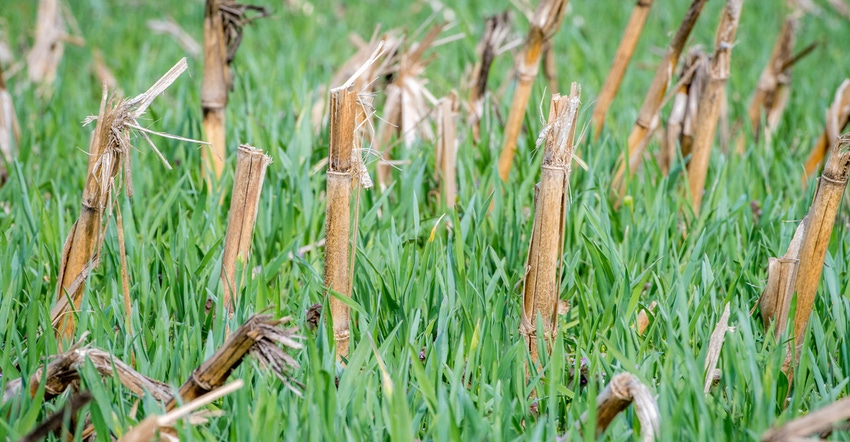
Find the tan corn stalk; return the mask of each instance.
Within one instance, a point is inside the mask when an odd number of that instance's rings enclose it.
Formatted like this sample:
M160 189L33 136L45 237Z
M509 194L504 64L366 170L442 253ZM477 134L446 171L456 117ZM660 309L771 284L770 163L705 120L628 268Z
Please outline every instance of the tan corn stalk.
M748 108L748 118L754 134L754 138L758 140L762 132L762 117L765 123L764 131L767 138L774 131L787 104L790 91L791 67L788 63L793 57L792 53L796 38L796 32L799 26L800 13L792 13L785 21L772 51L770 59L762 72Z
M665 95L680 56L695 24L700 15L707 0L693 0L686 14L656 71L655 75L643 102L636 121L630 133L628 140L628 150L625 156L621 156L618 161L619 165L612 183L612 188L619 201L625 191L625 174L628 166L629 175L633 173L640 165L648 140L650 131L656 126L659 112Z
M2 167L2 163L11 161L16 154L20 139L20 129L13 104L11 95L6 86L2 66L0 66L0 158L0 167Z
M603 434L615 417L630 405L634 406L635 413L641 424L641 440L647 442L655 440L660 431L660 412L655 398L651 391L633 375L629 373L619 373L613 377L604 390L597 395L596 426L597 437ZM589 418L586 411L577 424L578 427Z
M160 401L167 401L171 399L171 388L166 384L147 377L137 372L131 367L104 350L91 347L82 347L74 346L68 351L53 358L47 366L36 370L29 378L26 393L31 397L35 397L40 388L44 387L44 400L49 400L58 396L80 381L80 372L89 362L101 376L105 378L116 377L122 385L136 395L142 397L147 393ZM24 393L24 386L22 377L8 382L3 393L3 404Z
M119 176L122 171L126 194L131 197L133 192L130 165L131 131L135 131L143 137L169 169L168 164L153 144L148 133L187 141L191 140L151 131L140 126L138 120L144 113L155 97L159 95L187 69L186 60L182 59L146 92L132 99L109 99L105 88L98 117L89 117L86 122L98 120L90 141L88 168L79 217L72 227L64 244L56 291L57 302L51 312L52 322L59 335L69 339L75 333L74 312L80 308L86 277L98 264L105 231L104 213L112 209Z
M846 397L818 410L797 418L778 427L771 428L762 435L762 442L788 442L811 441L817 439L808 439L809 436L830 432L850 418L850 397Z
M595 128L594 141L599 139L608 109L615 97L635 50L652 5L654 0L637 0L617 50L611 67L600 92L597 98L597 102L592 117L592 122Z
M259 201L267 166L271 163L271 158L261 150L248 145L240 145L237 151L237 160L230 206L224 253L222 261L221 281L224 288L224 307L232 315L236 297L242 282L236 281L237 265L241 266L241 273L243 278L249 254Z
M716 33L714 53L709 65L709 77L699 105L698 124L694 137L692 153L689 169L689 184L694 213L699 216L711 152L722 105L725 98L725 91L726 83L730 73L731 52L734 44L742 6L744 0L728 0Z
M239 379L203 395L178 408L171 411L163 415L155 415L148 417L141 422L121 437L118 442L146 442L160 440L157 433L162 429L170 429L181 419L190 417L194 411L219 399L243 387L244 381Z
M276 320L268 315L253 315L244 324L234 331L223 345L209 358L194 371L180 388L177 395L169 400L166 409L170 411L177 407L179 398L183 401L191 401L223 386L229 376L242 362L245 357L249 354L258 360L261 366L270 369L283 383L287 388L300 395L299 391L291 384L301 385L290 377L291 371L299 367L298 362L278 345L295 350L301 349L302 345L297 341L301 338L296 335L297 327L285 329L281 325L291 322L291 318L287 317Z
M538 361L537 330L536 326L537 316L541 317L547 345L556 335L558 301L560 293L560 282L567 200L577 114L580 103L580 88L573 82L569 98L555 94L552 98L548 123L537 142L545 143L544 154L541 167L541 179L535 189L535 209L531 240L529 246L523 292L523 309L520 324L520 332L526 340L533 361Z
M518 81L514 94L504 132L504 139L499 161L499 175L502 181L506 181L511 169L519 135L534 81L538 73L542 50L545 43L553 37L560 27L566 10L567 0L541 0L531 20L530 27L523 50L519 53L516 62L516 68Z
M719 320L710 336L709 343L704 368L706 375L704 386L704 393L709 393L710 389L718 375L717 367L719 360L722 347L726 334L729 329L728 323L730 314L730 306L727 302Z
M682 77L677 85L677 91L673 99L673 106L669 115L660 153L659 154L659 162L662 172L667 175L675 159L680 148L683 159L691 154L700 103L708 77L709 58L698 46L689 51L684 64Z
M437 39L445 27L442 23L433 26L420 42L413 45L406 51L399 53L397 65L391 68L393 80L386 88L386 100L377 131L377 143L382 158L377 167L377 175L380 188L384 191L392 182L392 163L388 160L393 146L391 142L393 135L397 135L409 149L417 139L433 140L434 136L431 126L425 123L432 110L428 107L437 101L426 87L426 81L420 77L430 60L424 58L425 52L437 43Z
M230 67L242 38L242 30L245 25L256 19L267 15L267 11L261 7L241 4L228 0L206 0L204 24L204 70L202 83L201 100L203 115L203 125L207 140L212 144L212 149L204 150L204 156L202 172L210 190L213 182L220 179L226 157L225 111L228 99L228 93L233 87L232 71ZM259 17L247 17L248 11L259 12Z
M785 255L779 258L770 257L768 261L768 279L767 284L758 302L765 328L774 327L774 337L778 340L786 329L800 261L799 257L801 248L805 224L800 224L797 228Z
M803 178L804 184L808 177L815 173L828 152L830 147L834 144L842 130L850 124L850 79L845 79L838 88L835 93L833 102L830 107L826 110L825 127L823 131L813 147L812 151L805 164L805 172Z
M480 123L484 110L484 100L486 95L489 72L495 58L502 50L501 46L510 33L510 14L506 11L487 18L485 24L485 30L476 50L478 61L472 71L470 92L469 96L470 122L472 129L474 144L480 142Z
M56 76L56 72L64 51L64 42L66 37L65 26L61 11L59 0L40 0L36 19L34 44L27 57L28 72L30 80L35 83L52 84Z
M457 189L456 177L457 157L457 120L458 104L456 92L452 91L449 95L441 100L438 105L437 125L438 129L438 134L436 148L436 162L438 166L440 182L440 193L442 202L449 208L453 208L455 204Z

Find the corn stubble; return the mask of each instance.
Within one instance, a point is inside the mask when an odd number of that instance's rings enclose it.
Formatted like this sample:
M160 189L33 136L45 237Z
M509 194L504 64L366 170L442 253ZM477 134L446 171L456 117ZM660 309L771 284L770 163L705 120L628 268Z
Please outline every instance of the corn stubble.
M203 115L203 126L207 141L212 144L212 148L204 150L202 173L207 183L208 189L212 189L213 183L220 179L226 157L225 111L229 92L233 87L233 74L230 66L241 42L243 27L251 22L268 14L264 7L240 4L229 0L206 0L204 23L204 67L201 96L201 104ZM255 11L259 16L248 17L248 11Z
M611 67L600 92L597 98L597 102L592 117L592 122L595 127L594 140L598 140L602 130L607 112L616 95L636 47L653 3L653 0L637 0L617 50Z
M534 205L535 209L531 240L529 246L523 292L523 309L520 324L520 333L525 339L533 361L538 361L537 317L541 319L547 347L556 334L558 300L560 293L561 271L569 180L578 109L580 104L580 88L574 82L569 96L553 95L550 107L549 121L539 140L545 144L541 170L541 179L535 189Z
M261 150L248 145L240 145L237 151L237 161L230 206L224 252L222 263L221 281L224 288L224 307L231 315L234 309L235 298L240 288L249 256L253 232L263 183L267 167L271 162L271 158ZM238 264L241 268L239 272L242 276L240 281L236 281Z
M473 68L471 78L471 84L468 101L469 113L469 124L472 128L473 143L478 144L481 138L481 120L484 114L484 104L487 93L487 86L489 73L496 56L504 50L502 46L510 32L511 21L510 14L507 11L487 18L485 22L485 31L477 46L476 51L478 61Z
M684 18L666 51L645 97L636 121L629 135L627 152L618 159L619 165L612 182L612 190L617 198L617 207L625 191L625 175L627 170L630 175L639 167L652 131L658 127L658 116L665 95L673 74L686 43L705 5L708 0L693 0Z
M629 405L633 406L636 415L641 425L641 440L645 442L654 441L660 432L660 412L655 397L646 385L642 383L633 375L629 373L619 373L613 377L603 391L599 393L596 399L596 436L600 437L605 431L616 416L626 409ZM589 413L585 412L575 426L580 427L582 423L587 421ZM567 439L558 439L562 442Z
M457 126L458 98L456 92L452 91L449 95L443 98L438 105L437 120L438 136L435 155L438 171L441 202L448 208L454 208L457 194L457 182L456 178L457 170Z
M148 133L189 141L185 139L151 131L140 126L138 120L145 112L155 97L159 95L187 69L186 59L182 59L146 92L132 99L109 98L108 91L104 89L98 117L89 117L86 122L97 121L90 143L88 167L82 198L80 215L72 227L64 244L57 282L56 296L58 300L51 312L52 323L59 336L69 339L75 334L75 314L79 310L87 276L98 265L107 224L103 216L115 209L117 217L120 204L113 204L122 174L126 196L132 197L133 192L130 160L131 132L136 132L147 142L169 169L170 167L149 138ZM119 227L119 238L123 242L123 233ZM126 298L128 289L125 283L123 288Z
M722 108L726 99L725 88L730 74L731 52L734 46L737 29L744 0L729 0L726 5L716 35L714 53L709 63L708 78L699 106L698 119L699 123L694 136L691 161L689 167L689 185L694 214L698 216L700 212L709 162L716 131Z
M693 141L696 130L701 99L709 76L709 57L698 46L691 49L686 57L682 70L682 75L676 86L676 92L673 99L673 104L662 140L662 145L658 161L663 174L668 175L673 163L677 157L677 153L681 153L682 158L686 158L692 153Z
M814 175L829 151L829 148L835 144L839 137L841 131L848 127L850 123L850 79L845 79L835 92L834 99L830 107L826 110L825 121L825 127L813 146L812 151L805 163L803 181L805 183L808 177Z
M544 44L551 39L560 27L566 10L567 0L541 0L531 20L530 27L523 50L517 55L516 68L518 82L513 97L504 133L504 139L498 165L501 181L507 181L511 169L519 135L534 81L537 76Z
M834 143L820 178L814 198L808 213L796 230L786 253L781 259L770 258L768 266L768 283L758 302L766 328L773 325L775 336L779 337L785 331L791 308L792 297L796 292L796 306L792 328L795 347L787 353L783 371L790 376L800 356L808 323L814 304L831 235L850 172L850 133L843 135Z

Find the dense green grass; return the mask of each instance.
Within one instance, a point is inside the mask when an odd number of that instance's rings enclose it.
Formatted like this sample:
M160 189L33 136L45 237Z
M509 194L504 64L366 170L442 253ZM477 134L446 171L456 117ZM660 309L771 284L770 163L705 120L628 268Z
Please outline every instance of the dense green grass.
M845 42L850 41L850 25L831 13L804 18L798 46L817 39L825 43L795 70L790 104L771 146L748 141L744 156L714 150L702 215L695 219L682 192L688 183L680 167L666 179L650 161L628 186L632 202L616 212L608 195L611 173L664 46L689 2L657 2L599 143L583 142L579 149L590 170L573 167L562 295L573 307L559 324L559 336L542 372L525 381L526 352L518 334L521 281L529 236L532 197L540 166L532 145L541 126L537 104L550 93L537 82L511 179L502 187L495 166L501 142L501 126L491 117L484 122L484 143L473 147L468 131L460 130L458 210L445 213L435 196L433 147L427 143L397 154L407 160L389 191L363 191L354 288L354 344L347 368L338 367L329 348L327 330L303 331L305 349L296 356L302 366L294 375L304 383L303 399L284 389L279 380L249 362L235 372L248 386L215 405L226 413L205 426L179 428L184 440L355 440L548 439L566 432L579 439L575 424L613 373L630 370L657 394L662 417L662 440L752 440L767 428L848 395L850 370L847 216L840 215L830 246L804 353L788 403L782 404L787 387L780 369L785 350L750 312L764 284L768 256L781 255L810 203L813 185L802 191L802 162L823 124L823 110L848 70ZM433 12L428 2L320 2L294 10L269 0L274 16L248 28L235 64L236 86L228 107L228 142L254 144L272 156L259 211L249 267L257 270L244 289L231 327L263 308L303 325L306 308L322 299L322 252L291 258L290 253L324 237L324 174L311 171L327 153L327 129L314 136L309 113L318 89L353 51L345 36L352 31L367 37L375 26L416 28ZM175 168L169 172L141 142L133 156L134 199L121 198L133 295L133 339L124 328L116 234L111 223L102 263L88 281L78 335L126 360L134 352L138 371L177 386L224 341L225 317L204 314L205 300L220 295L219 275L227 206L203 188L198 146L167 140L156 140ZM91 48L67 47L51 99L40 98L21 72L8 80L23 128L22 150L0 192L0 388L10 379L31 375L58 346L47 332L63 240L78 213L90 130L79 123L99 108L100 87L90 73ZM147 33L144 21L171 15L200 41L202 1L69 1L88 44L101 50L127 95L142 92L184 54L169 37ZM633 2L574 1L555 42L563 90L574 80L585 88L580 122L585 128ZM749 0L744 7L729 87L731 118L741 116L784 16L777 2ZM484 16L506 7L492 0L452 5L463 39L440 48L425 74L435 96L463 86ZM199 93L203 60L190 58L190 71L150 107L150 125L155 129L200 138ZM135 398L115 380L103 382L88 369L83 380L98 400L88 408L101 438L122 434L144 416L128 417ZM17 439L68 398L48 402L21 396L0 406L0 440ZM710 395L703 394L703 365L709 336L727 301L732 304L731 331L721 354L722 380ZM20 61L30 40L37 2L6 0L0 25ZM723 1L710 1L690 42L709 46ZM613 440L630 440L637 418L628 413L616 419L608 433ZM657 300L656 316L644 337L632 329L638 310ZM494 66L490 84L499 89L512 60L503 55ZM572 361L586 359L590 382L585 387L570 375ZM538 390L540 416L529 413L529 393ZM147 414L162 408L149 396L140 407ZM232 177L227 174L218 191L229 195ZM505 115L511 88L497 107ZM527 21L515 14L522 30Z

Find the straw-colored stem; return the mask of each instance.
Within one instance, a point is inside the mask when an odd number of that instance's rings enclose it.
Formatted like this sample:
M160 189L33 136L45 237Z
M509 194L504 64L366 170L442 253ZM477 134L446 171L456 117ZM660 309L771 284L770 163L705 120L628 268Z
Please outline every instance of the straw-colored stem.
M204 66L201 96L201 103L203 114L203 124L206 140L212 144L208 149L203 149L203 161L202 174L206 180L208 189L212 189L212 185L220 179L224 166L226 155L225 109L228 99L227 72L227 56L223 22L220 12L220 0L206 0L204 23Z
M645 442L654 441L660 430L660 412L654 396L650 390L633 375L629 373L619 373L613 377L604 390L597 395L596 402L596 431L597 437L602 435L616 416L630 405L633 405L635 412L641 424L641 440ZM586 411L582 416L580 421L576 423L578 427L589 418Z
M246 145L240 145L237 151L237 161L231 200L222 266L221 278L224 289L224 307L232 314L235 302L235 298L239 291L249 255L253 231L263 182L267 167L271 160L262 150ZM236 282L237 272L237 265L241 267L241 280Z
M653 0L637 0L617 50L611 67L600 92L597 101L592 117L592 122L595 128L594 139L598 141L608 109L616 95L636 47L652 5Z
M457 112L457 95L454 91L439 102L437 121L438 125L437 156L440 173L440 193L442 201L448 208L454 208L457 191L456 175L457 159L456 120Z
M338 357L348 357L350 329L350 307L335 296L351 296L349 257L351 230L351 193L353 181L351 162L356 125L357 105L357 93L349 88L334 88L330 94L330 148L327 176L326 237L325 256L325 287L338 295L330 295L328 301L330 306L337 353Z
M518 55L517 68L518 82L511 105L504 133L504 140L498 165L501 180L506 182L511 169L519 135L529 99L533 83L538 73L542 50L544 43L550 39L559 28L565 12L567 0L541 0L534 14L523 51Z
M725 98L724 92L730 72L731 51L734 46L743 0L729 0L724 10L715 41L715 49L709 67L709 78L700 103L700 109L698 115L698 124L694 138L692 156L689 169L689 185L694 214L699 215L713 142L722 106L722 102Z
M627 156L629 174L633 173L641 163L644 151L647 143L646 139L654 120L656 120L668 86L685 45L707 0L693 0L686 14L656 71L655 75L643 102L637 119L629 135ZM626 160L622 155L618 161L619 165L612 186L618 198L624 194L625 186Z
M772 428L764 433L761 440L764 442L795 442L813 440L807 437L825 432L832 431L835 426L841 422L850 419L850 397L846 397L827 406L790 421L781 426Z
M32 48L27 56L28 73L30 81L35 83L50 84L54 82L58 66L64 53L65 27L60 8L59 0L39 0L35 31L35 38Z
M765 118L767 135L774 130L783 111L787 104L791 70L787 63L793 56L792 52L796 37L796 31L798 27L798 14L792 14L785 21L778 36L769 60L761 74L755 91L750 101L748 109L748 118L754 134L754 138L758 140L762 132L762 118Z
M546 343L551 342L556 333L558 302L560 293L561 258L563 250L566 204L577 112L580 98L580 88L574 83L569 97L554 95L551 103L540 182L535 189L535 209L531 240L529 246L523 294L523 309L519 332L525 337L533 361L538 361L537 334L537 317L541 317Z
M497 50L509 33L509 15L507 11L487 18L485 25L485 30L477 48L478 60L473 70L469 99L470 115L470 124L472 127L473 141L476 145L480 140L480 123L484 110L484 98L486 94L488 78L491 66L497 54Z

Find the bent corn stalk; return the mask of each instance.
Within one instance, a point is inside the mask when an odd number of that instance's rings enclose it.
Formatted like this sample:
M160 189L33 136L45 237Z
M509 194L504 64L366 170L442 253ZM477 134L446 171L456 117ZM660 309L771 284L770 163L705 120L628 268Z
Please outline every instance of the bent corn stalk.
M520 333L525 339L533 361L538 361L537 317L541 318L547 347L556 334L558 300L560 293L560 281L568 189L577 114L580 103L580 88L574 82L569 96L553 95L550 107L549 123L541 134L539 142L545 142L544 156L541 167L541 179L535 189L535 209L531 240L529 246L523 292L523 307L520 325Z
M592 118L592 122L594 126L594 140L598 140L602 130L607 112L616 95L636 47L654 0L637 0L624 33L614 57L614 60L597 99Z
M709 64L709 77L699 105L698 124L694 137L692 151L692 157L689 167L689 185L694 214L699 216L701 206L712 147L722 106L726 98L725 93L726 84L730 74L731 53L734 43L743 4L743 0L729 0L726 5L716 34L714 53Z
M656 399L647 386L642 383L633 375L629 373L619 373L613 377L604 390L597 395L596 402L596 431L597 437L602 435L616 416L626 409L629 405L633 405L635 412L641 425L641 440L645 442L654 441L660 432L660 413ZM589 418L586 411L577 424L578 427Z
M625 155L618 160L619 165L612 183L612 189L619 200L625 192L625 175L627 167L630 175L639 167L648 141L649 133L652 129L656 120L669 84L685 45L705 5L708 0L693 0L684 18L672 40L656 72L642 105L637 119L630 133L628 140L628 149Z
M502 181L507 181L511 169L519 135L534 81L538 73L543 46L556 33L560 26L566 9L567 0L541 0L533 16L530 29L526 39L524 48L518 55L516 66L518 81L514 94L504 132L504 139L498 165L499 175Z
M221 278L224 289L224 306L231 315L233 312L235 299L242 281L236 281L237 271L237 265L241 265L241 274L244 279L244 272L249 255L252 237L263 183L267 167L271 162L271 158L261 150L248 145L240 145L237 151L237 161L231 200L222 266Z

